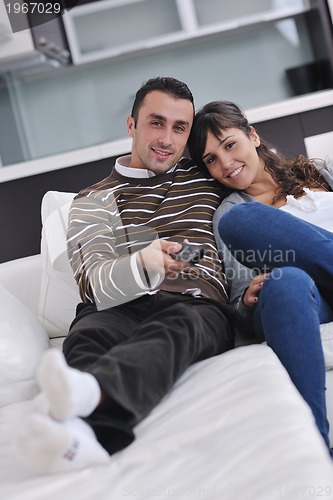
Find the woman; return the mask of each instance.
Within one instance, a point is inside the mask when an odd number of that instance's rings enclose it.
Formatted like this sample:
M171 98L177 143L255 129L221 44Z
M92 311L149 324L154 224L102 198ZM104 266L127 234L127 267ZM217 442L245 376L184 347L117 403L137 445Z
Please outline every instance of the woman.
M230 285L230 300L237 308L243 321L242 326L243 334L252 324L258 341L265 341L276 353L287 370L293 382L312 410L319 430L331 454L328 432L329 428L326 413L325 390L325 367L320 334L320 324L333 321L333 219L331 215L333 207L333 167L322 161L314 162L302 156L289 160L272 150L249 123L240 107L228 101L215 101L206 105L196 114L189 142L189 148L193 161L203 167L226 187L226 197L217 211L213 222L216 239L225 260L226 272Z

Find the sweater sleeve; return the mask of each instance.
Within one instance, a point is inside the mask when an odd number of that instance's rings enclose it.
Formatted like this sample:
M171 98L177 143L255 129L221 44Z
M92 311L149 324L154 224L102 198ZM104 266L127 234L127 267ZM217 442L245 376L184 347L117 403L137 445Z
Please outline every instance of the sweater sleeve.
M79 196L74 199L70 208L67 237L67 247L69 259L75 278L79 286L81 299L85 302L93 302L99 310L115 306L133 299L147 292L149 284L145 282L142 274L138 280L138 270L136 266L135 252L131 252L130 242L123 246L122 250L117 249L116 242L125 230L119 214L115 197L102 198L100 193L90 193L86 196ZM128 234L122 236L126 242Z
M229 290L230 304L234 306L238 314L237 329L239 334L247 336L253 334L253 309L247 307L243 304L242 297L256 273L255 271L243 265L235 259L223 241L219 233L218 228L219 222L222 216L229 210L238 203L235 203L226 199L221 204L214 214L213 225L214 236L217 244L220 255L224 262L226 276L229 286Z

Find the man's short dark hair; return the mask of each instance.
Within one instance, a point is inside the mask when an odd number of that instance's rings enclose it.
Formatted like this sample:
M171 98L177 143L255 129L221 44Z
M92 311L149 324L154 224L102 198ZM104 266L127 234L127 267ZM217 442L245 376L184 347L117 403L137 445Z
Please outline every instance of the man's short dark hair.
M146 83L145 82L142 86L137 92L132 108L131 115L134 119L135 127L137 122L139 110L141 106L146 95L153 91L159 91L164 92L176 98L189 100L193 106L193 114L194 112L194 99L192 94L190 90L186 84L174 78L170 77L157 77L149 79Z

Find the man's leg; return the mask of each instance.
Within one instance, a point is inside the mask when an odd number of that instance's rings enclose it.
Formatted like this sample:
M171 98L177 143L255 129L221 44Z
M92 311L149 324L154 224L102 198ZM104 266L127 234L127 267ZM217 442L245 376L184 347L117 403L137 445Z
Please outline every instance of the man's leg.
M80 366L79 370L68 365L63 354L59 349L51 349L45 353L40 364L37 378L42 391L34 400L32 413L25 421L15 440L18 457L27 468L41 474L65 472L88 466L108 464L110 455L97 440L93 429L81 418L93 412L100 402L101 390L96 378L87 371L87 367L113 346L127 338L136 327L140 320L133 315L123 314L119 311L114 318L116 327L112 328L109 314L97 312L93 306L86 306L73 322L73 327L88 333L77 342L77 350L73 344L73 350L76 354L75 362ZM95 325L92 330L89 323ZM122 331L122 327L126 332L126 336ZM122 321L122 316L127 319ZM88 334L89 327L91 335Z
M326 414L325 387L325 367L320 332L320 323L333 321L333 311L320 296L312 279L303 270L289 267L274 270L266 280L260 292L259 300L254 312L255 330L260 340L266 340L268 345L273 349L288 372L293 382L305 400L311 408L318 428L329 449L329 441L328 434L329 426Z
M127 446L134 438L133 427L141 421L172 387L176 381L189 366L196 361L216 355L233 347L233 335L229 323L224 314L213 302L172 293L159 292L152 297L146 299L149 312L130 337L108 351L89 367L89 371L98 381L104 396L104 401L85 421L91 425L99 441L111 454ZM72 366L71 355L67 352L66 356ZM72 349L74 358L76 352Z
M188 366L194 362L223 352L233 347L233 336L229 323L221 309L211 302L204 299L195 299L175 294L166 294L162 292L152 297L142 298L127 311L126 317L129 322L127 335L118 336L116 343L114 334L109 334L115 324L115 317L120 318L119 311L111 310L85 316L79 321L75 323L64 345L64 351L69 364L80 369L68 367L64 370L62 378L75 379L75 383L67 383L65 386L79 389L81 375L83 389L88 375L93 375L101 388L102 402L85 420L93 430L99 442L111 454L127 446L134 438L133 427L144 418L166 393ZM146 318L137 323L137 318L145 308ZM75 408L82 407L75 396ZM59 390L58 398L62 399L63 391Z

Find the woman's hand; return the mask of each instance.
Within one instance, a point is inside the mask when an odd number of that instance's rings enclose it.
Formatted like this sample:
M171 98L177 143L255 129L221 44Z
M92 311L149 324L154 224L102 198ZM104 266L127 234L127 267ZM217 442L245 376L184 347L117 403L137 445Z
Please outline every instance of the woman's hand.
M260 274L254 278L242 297L243 304L247 307L252 308L257 304L260 291L265 280L269 275L269 273L264 273L266 274Z

